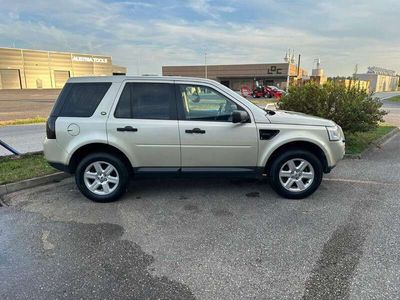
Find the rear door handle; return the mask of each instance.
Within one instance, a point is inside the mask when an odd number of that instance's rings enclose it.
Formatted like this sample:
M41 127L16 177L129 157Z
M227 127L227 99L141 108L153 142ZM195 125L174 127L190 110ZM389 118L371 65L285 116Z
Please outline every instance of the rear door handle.
M192 134L194 133L195 134L205 134L206 132L206 131L199 128L195 128L191 130L188 129L184 131L187 133Z
M139 130L136 128L131 127L133 126L127 126L123 127L117 128L117 131L122 132L136 132Z

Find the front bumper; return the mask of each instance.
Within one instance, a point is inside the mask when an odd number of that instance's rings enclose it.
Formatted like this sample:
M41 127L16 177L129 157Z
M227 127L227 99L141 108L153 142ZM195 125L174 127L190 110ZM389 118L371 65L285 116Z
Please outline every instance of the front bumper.
M343 140L340 141L332 142L329 143L329 151L328 166L330 169L329 171L335 167L339 161L343 159L345 154L345 141Z

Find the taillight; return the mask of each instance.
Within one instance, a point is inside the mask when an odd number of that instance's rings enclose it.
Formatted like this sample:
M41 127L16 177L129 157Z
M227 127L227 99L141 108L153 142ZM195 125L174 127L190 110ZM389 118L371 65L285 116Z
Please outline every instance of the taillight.
M56 130L55 125L57 117L51 116L50 116L47 121L46 124L46 131L47 139L56 139Z

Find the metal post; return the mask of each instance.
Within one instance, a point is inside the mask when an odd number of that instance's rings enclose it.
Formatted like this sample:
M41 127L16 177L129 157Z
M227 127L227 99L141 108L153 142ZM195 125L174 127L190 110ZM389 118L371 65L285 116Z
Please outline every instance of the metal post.
M207 70L208 72L207 67L207 52L205 52L205 76L206 80L208 77Z
M286 91L287 93L289 89L290 75L290 60L288 63L287 78Z
M0 141L0 145L7 149L9 151L16 155L20 155L20 153L12 147L1 140Z
M297 77L299 77L300 71L301 56L299 53L298 58L298 62L297 73Z

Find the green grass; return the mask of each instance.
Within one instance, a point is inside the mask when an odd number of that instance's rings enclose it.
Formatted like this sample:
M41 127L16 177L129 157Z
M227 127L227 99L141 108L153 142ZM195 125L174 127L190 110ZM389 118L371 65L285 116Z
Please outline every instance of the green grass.
M387 101L394 102L400 102L400 95L396 96L394 96L390 98L386 99Z
M381 125L375 129L367 132L349 133L345 134L346 138L346 154L354 154L356 155L361 153L377 140L379 138L390 132L390 131L396 127L392 126L385 126Z
M57 171L49 165L42 154L27 154L29 155L18 156L20 157L10 156L0 158L0 185L3 184L10 183L22 180L45 175L53 173Z
M261 106L269 104L273 104L277 103L277 100L265 99L249 98L246 99L248 100L254 104L257 105Z
M39 123L43 123L47 121L47 119L42 117L34 117L36 118L20 119L4 121L0 121L0 127L2 126L15 125L34 124Z

